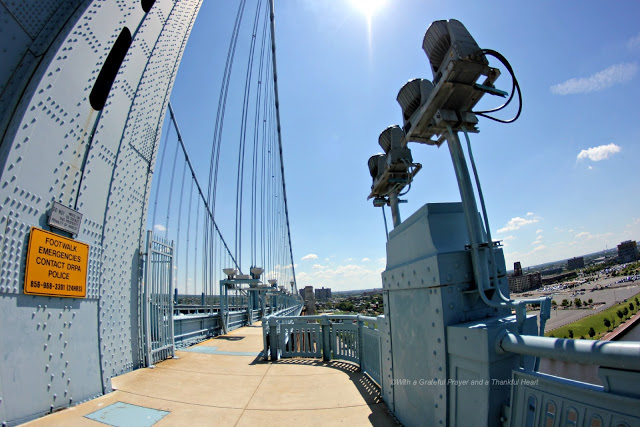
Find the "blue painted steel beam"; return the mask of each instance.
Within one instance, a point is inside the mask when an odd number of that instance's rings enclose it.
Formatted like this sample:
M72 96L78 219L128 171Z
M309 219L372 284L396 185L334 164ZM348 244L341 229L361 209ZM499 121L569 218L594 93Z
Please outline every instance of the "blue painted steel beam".
M564 339L507 333L497 340L497 346L504 351L519 354L600 366L631 370L640 371L640 343L634 342L611 342L577 339Z

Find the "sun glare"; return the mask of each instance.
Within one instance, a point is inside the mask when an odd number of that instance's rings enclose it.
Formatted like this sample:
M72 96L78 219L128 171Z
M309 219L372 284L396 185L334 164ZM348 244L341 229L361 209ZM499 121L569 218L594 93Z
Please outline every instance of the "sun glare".
M361 13L369 20L370 20L372 16L382 8L386 2L386 0L350 0L351 5L357 10Z
M367 25L369 59L372 60L373 50L373 44L372 17L382 9L386 5L387 0L349 0L353 8L359 12L365 17Z

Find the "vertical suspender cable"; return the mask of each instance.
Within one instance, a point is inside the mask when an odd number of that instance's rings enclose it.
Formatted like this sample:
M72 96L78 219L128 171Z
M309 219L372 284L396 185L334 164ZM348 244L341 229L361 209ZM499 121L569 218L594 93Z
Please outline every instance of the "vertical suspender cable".
M161 159L160 162L160 166L158 170L158 178L154 203L154 207L152 217L152 225L151 223L152 230L155 226L156 215L160 186L162 179L162 173L164 162L167 144L171 129L170 125L167 130L167 134L165 136L164 143L162 149Z
M174 182L175 172L177 162L178 152L179 147L177 142L175 150L172 169L171 176L169 184L169 192L167 204L167 213L165 227L165 239L168 239L168 234L170 215L172 203L172 198Z
M240 133L240 141L238 155L237 186L236 203L236 236L235 255L240 267L242 264L242 212L243 199L244 177L244 161L245 155L247 122L249 110L249 104L251 88L251 79L253 68L256 35L260 13L261 0L258 0L252 31L252 36L245 78L245 82Z
M290 225L288 211L286 192L286 187L284 175L283 152L282 147L281 126L279 108L279 104L277 78L276 55L275 38L275 21L274 0L269 0L270 6L270 21L271 33L272 55L273 76L274 86L275 102L278 140L281 172L283 197L285 214L291 262L293 281L296 282L294 261L291 242Z
M178 219L176 241L175 251L173 255L173 259L175 259L176 271L175 289L178 289L178 280L179 262L181 231L181 220L183 208L183 202L184 188L187 166L186 168L186 162L183 164L183 168L178 207ZM172 274L173 277L173 271Z
M169 108L170 116L177 134L178 136L178 141L180 144L188 166L191 172L194 181L201 199L203 200L205 210L207 214L206 216L213 224L218 236L222 241L226 250L237 268L239 269L238 263L232 255L225 241L217 224L213 213L204 195L196 176L181 135L171 103L169 101Z
M185 261L185 293L189 296L188 289L188 281L189 259L189 253L190 245L189 247L190 236L191 214L192 207L193 193L193 189L194 179L192 178L191 182L191 186L189 194L188 214L187 219L186 247L185 256L186 254Z

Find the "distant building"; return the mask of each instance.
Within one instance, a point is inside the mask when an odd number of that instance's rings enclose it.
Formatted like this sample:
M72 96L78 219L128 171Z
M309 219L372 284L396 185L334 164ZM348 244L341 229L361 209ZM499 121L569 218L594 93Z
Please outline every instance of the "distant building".
M626 263L633 262L638 260L638 250L636 241L625 241L620 243L617 247L618 251L618 263Z
M515 276L508 277L508 284L510 292L518 293L527 291L538 288L542 285L541 274L538 272L530 274Z
M544 276L542 279L542 285L548 285L557 283L571 279L577 277L577 273L573 271L570 271L566 272L550 276Z
M568 270L574 270L582 268L584 268L585 264L584 261L584 257L575 257L567 260L568 266Z
M315 289L315 299L321 301L325 301L331 298L331 288L326 288L322 287L321 289Z
M522 271L521 262L515 262L514 265L514 271L513 276L516 277L522 276Z
M383 290L381 289L375 289L371 290L365 291L363 293L363 296L371 296L380 294L380 296L383 292Z
M315 315L316 311L315 310L315 299L314 290L312 286L307 286L303 289L304 293L303 298L304 298L306 311L307 315Z
M548 276L552 276L557 275L562 273L563 269L562 267L557 267L559 268L548 269L541 272L542 275Z

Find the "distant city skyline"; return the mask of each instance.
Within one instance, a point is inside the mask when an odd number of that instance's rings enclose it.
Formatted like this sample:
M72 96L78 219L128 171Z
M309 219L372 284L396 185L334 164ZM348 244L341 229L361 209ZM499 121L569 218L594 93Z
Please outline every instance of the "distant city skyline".
M376 1L376 10L365 9L361 2L304 0L297 2L276 2L276 38L285 169L298 288L321 285L337 291L380 287L386 260L384 227L381 211L365 199L372 183L365 164L370 155L380 151L377 140L381 130L402 120L395 95L405 82L416 77L433 79L421 44L424 33L433 20L454 18L462 21L481 47L498 50L511 62L523 92L524 107L520 120L507 126L480 119L480 134L470 136L485 198L494 240L502 240L508 270L519 260L524 267L579 256L617 246L621 241L640 238L640 201L634 194L639 173L635 159L640 158L640 137L638 67L640 56L639 3L626 3L613 7L603 2L514 4L500 1L490 11L481 2ZM227 22L220 17L231 16L236 5L205 2L192 32L171 98L198 174L206 176L209 145L217 90L228 43ZM460 201L448 149L412 144L414 160L424 165L400 209L404 220L426 202ZM511 80L505 71L495 86L510 91ZM480 107L498 106L501 100L486 96ZM508 118L514 111L505 111L502 117ZM501 20L494 19L499 9Z

